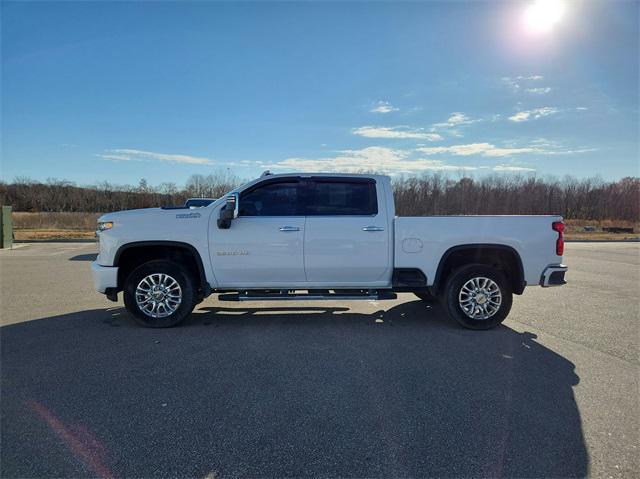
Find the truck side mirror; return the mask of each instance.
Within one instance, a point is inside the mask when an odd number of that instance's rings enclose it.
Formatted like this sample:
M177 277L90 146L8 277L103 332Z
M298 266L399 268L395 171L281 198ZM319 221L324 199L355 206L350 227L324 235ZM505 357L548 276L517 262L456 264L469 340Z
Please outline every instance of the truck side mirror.
M226 196L226 201L225 206L221 208L217 224L220 229L226 229L230 228L232 220L238 217L239 211L239 197L238 193L232 193Z

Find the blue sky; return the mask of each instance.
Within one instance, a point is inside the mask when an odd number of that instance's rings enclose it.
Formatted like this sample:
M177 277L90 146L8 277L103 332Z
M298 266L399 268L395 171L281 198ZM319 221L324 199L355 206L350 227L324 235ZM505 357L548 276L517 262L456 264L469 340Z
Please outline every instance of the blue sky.
M533 1L513 2L462 2L250 3L2 2L2 178L25 176L41 180L54 176L85 184L101 181L136 184L143 177L153 184L170 181L181 184L193 173L206 174L228 169L242 177L254 177L267 168L275 172L377 170L396 175L439 171L455 175L512 174L599 176L608 179L640 174L638 136L639 2L569 1L542 10L542 19L531 16ZM554 25L547 18L562 9Z

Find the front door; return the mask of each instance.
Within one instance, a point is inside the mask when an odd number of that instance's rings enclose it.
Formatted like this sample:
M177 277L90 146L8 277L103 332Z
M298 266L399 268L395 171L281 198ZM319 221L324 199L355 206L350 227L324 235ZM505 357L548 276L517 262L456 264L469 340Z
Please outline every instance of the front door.
M288 287L305 282L303 251L303 242L305 230L305 215L300 213L301 206L300 181L296 177L267 180L257 184L240 193L238 218L232 220L230 229L218 229L214 220L210 223L215 230L210 236L210 249L211 259L219 288L269 288Z

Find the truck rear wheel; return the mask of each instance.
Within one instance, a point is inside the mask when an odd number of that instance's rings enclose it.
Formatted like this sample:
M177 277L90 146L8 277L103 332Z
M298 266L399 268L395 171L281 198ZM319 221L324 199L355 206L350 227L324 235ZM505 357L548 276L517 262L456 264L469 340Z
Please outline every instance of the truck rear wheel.
M511 288L504 274L499 270L486 265L472 264L460 268L454 271L447 280L443 300L443 304L449 316L468 329L483 330L492 328L502 323L509 313L512 303L512 293Z
M124 304L136 322L147 327L162 328L175 326L188 317L195 307L197 300L194 288L193 280L188 272L178 264L163 260L154 260L143 264L133 270L125 280L124 289Z

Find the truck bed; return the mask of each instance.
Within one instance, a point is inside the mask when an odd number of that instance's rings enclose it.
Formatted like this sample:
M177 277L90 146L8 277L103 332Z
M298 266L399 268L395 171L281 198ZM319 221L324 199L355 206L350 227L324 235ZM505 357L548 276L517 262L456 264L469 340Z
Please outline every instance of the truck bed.
M530 285L538 284L541 272L550 264L558 263L559 258L555 253L555 242L558 234L552 229L552 223L563 219L559 216L488 216L442 216L420 217L396 217L394 223L394 256L396 268L420 268L426 276L429 286L433 283L440 260L449 249L468 244L498 244L513 248L521 257L524 268L525 281Z

